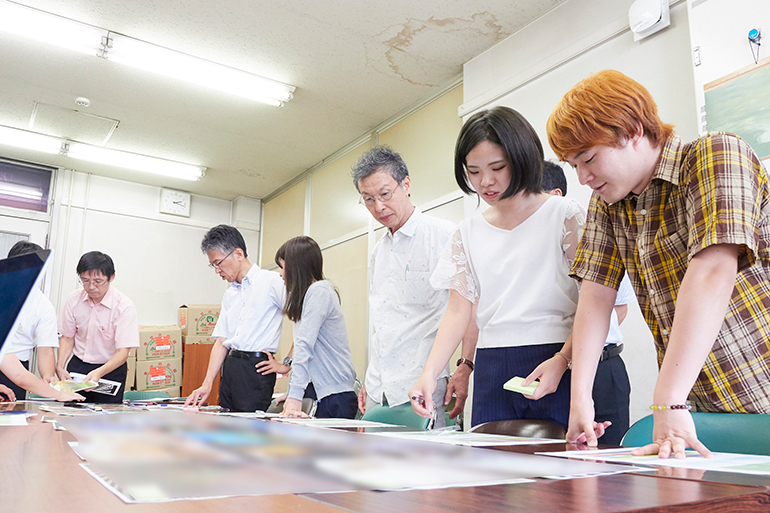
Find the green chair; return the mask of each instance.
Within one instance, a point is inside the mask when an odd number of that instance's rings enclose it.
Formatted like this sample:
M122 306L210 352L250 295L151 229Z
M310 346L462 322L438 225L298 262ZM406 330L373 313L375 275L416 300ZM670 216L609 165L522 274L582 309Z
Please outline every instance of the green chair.
M132 390L124 391L123 396L124 400L139 401L144 401L156 399L167 399L171 397L167 392L162 392L149 390L143 391Z
M375 405L367 409L366 413L363 415L362 420L409 427L421 430L426 430L431 419L423 418L416 414L412 408L411 403L405 403L397 406L391 407L379 405Z
M770 415L756 414L738 414L695 412L692 415L698 438L706 447L713 451L745 454L770 455L770 438L767 434L770 430ZM621 445L625 447L638 447L652 443L653 415L648 415L632 425L621 440Z
M317 404L315 400L305 397L302 401L302 411L310 416L313 416L317 407ZM277 414L283 413L284 403L276 404L275 399L272 399L271 403L266 412L267 413L279 413Z

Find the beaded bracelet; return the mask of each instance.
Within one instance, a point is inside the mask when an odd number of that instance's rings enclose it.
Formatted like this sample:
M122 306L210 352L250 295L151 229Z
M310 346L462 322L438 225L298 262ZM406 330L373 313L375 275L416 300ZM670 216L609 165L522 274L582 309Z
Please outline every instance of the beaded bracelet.
M673 410L692 410L692 406L688 403L684 404L664 405L651 405L648 409L656 411L672 409Z

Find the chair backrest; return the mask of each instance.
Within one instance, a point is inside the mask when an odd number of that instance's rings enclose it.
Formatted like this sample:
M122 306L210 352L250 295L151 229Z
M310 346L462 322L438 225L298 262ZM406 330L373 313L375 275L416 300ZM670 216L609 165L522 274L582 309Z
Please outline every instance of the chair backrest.
M449 419L449 414L454 408L456 404L456 397L457 396L453 395L450 403L445 406L445 411L444 415L445 421L445 426L449 427L450 426L458 425L461 432L462 430L462 424L463 412L453 419Z
M317 402L311 398L303 398L302 403L302 411L310 416L314 416L317 408Z
M713 451L746 454L770 455L770 438L767 434L770 430L770 415L754 414L739 414L695 412L692 415L698 438L706 447ZM625 447L637 447L652 443L653 415L648 415L632 425L621 440L621 445Z
M273 399L270 405L266 411L266 413L281 413L283 410L284 403L282 401L280 404L276 404L275 399Z
M160 399L167 399L171 397L167 392L147 390L145 391L129 390L124 392L123 396L124 400L132 400L139 401L143 400Z
M302 399L302 411L310 416L314 416L317 406L316 401L308 397ZM274 398L271 403L266 412L267 413L282 413L284 408L284 401L277 405Z
M377 405L368 408L362 419L363 420L410 427L422 430L426 430L430 420L417 415L412 408L411 403L405 403L400 405L392 407Z
M539 438L565 439L566 433L561 425L551 422L542 420L524 419L515 419L489 422L477 425L470 429L470 432L484 433L515 436Z

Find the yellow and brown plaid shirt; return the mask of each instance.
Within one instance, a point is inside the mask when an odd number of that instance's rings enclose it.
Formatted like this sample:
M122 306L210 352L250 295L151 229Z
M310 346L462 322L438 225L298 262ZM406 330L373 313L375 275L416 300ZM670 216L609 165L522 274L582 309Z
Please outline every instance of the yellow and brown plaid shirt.
M735 287L723 325L690 394L690 398L699 410L718 412L770 413L770 194L767 175L755 152L741 138L725 133L712 133L686 145L674 134L666 142L651 181L640 195L631 194L611 206L594 194L590 203L585 229L572 270L574 276L618 289L624 271L628 272L645 319L653 334L660 364L665 353L674 317L677 294L691 258L702 249L714 244L736 244L741 246Z

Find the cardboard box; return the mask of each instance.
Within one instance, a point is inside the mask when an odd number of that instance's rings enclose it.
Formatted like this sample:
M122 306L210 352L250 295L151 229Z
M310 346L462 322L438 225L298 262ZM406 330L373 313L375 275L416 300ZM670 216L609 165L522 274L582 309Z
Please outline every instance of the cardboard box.
M182 352L182 340L181 331L178 326L141 326L139 330L140 340L140 345L136 357L137 361L145 361L152 360L181 358Z
M216 337L208 336L186 336L182 335L183 345L192 344L214 344L216 341Z
M182 386L182 359L180 358L161 360L137 361L136 374L136 390L153 390L162 388Z
M220 312L220 305L181 305L178 312L178 324L182 331L182 335L199 336L207 336L211 334L218 320Z
M136 360L137 350L137 348L130 348L128 357L129 359L134 358L132 359Z
M128 367L125 386L125 390L131 390L134 388L136 381L136 368L137 362L135 358L128 357L127 362Z
M163 392L168 393L169 397L172 398L176 398L180 397L180 393L181 391L180 387L176 386L178 387L170 387L155 389L150 390L153 392Z

